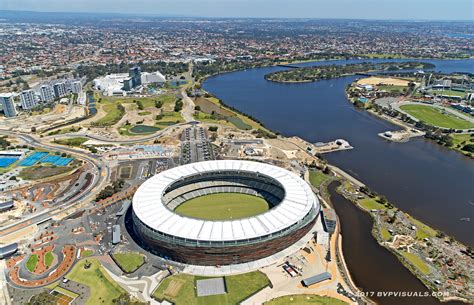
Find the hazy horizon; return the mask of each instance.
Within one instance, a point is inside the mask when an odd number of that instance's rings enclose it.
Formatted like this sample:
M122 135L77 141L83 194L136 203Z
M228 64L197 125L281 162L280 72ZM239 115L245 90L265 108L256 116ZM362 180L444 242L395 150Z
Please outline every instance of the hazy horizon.
M347 0L293 0L290 6L286 0L205 0L200 1L192 0L163 0L158 3L152 0L103 0L99 1L89 0L83 0L65 3L59 0L3 0L0 4L0 10L53 13L96 13L166 17L239 18L267 18L312 19L355 19L378 20L408 20L469 21L473 21L474 10L473 1L469 0L452 0L448 1L438 0L385 0L382 6L381 1L371 0L361 0L357 1Z

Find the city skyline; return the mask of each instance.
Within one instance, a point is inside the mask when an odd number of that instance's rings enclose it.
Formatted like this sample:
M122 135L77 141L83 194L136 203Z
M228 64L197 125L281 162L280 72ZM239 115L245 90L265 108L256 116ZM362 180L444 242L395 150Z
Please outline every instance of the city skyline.
M370 0L352 1L348 0L320 1L295 0L290 7L282 0L259 0L255 1L243 0L226 0L222 1L212 0L195 1L189 0L171 1L167 0L158 2L147 0L140 0L132 2L125 0L110 1L106 0L98 2L89 0L77 1L69 4L65 7L63 2L58 0L48 0L39 2L32 0L5 0L0 6L0 10L70 13L102 13L132 15L163 16L174 17L206 17L210 18L227 17L252 18L304 18L327 19L368 19L391 20L456 20L469 21L473 19L474 9L473 2L469 0L457 0L449 1L436 0L432 1L426 0L419 0L415 2L406 0L392 0L384 1L383 7L378 1Z

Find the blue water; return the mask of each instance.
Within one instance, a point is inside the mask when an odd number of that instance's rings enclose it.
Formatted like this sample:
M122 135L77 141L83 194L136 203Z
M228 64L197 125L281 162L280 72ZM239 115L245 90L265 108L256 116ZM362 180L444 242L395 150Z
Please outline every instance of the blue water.
M347 101L344 92L345 86L356 80L354 76L308 83L292 84L273 83L264 79L264 74L287 68L275 67L265 67L219 75L208 79L203 83L203 88L212 93L229 105L257 118L270 128L288 136L296 135L310 142L329 141L339 138L347 139L356 149L324 155L329 161L366 183L373 190L384 195L397 206L436 228L449 234L466 243L474 245L473 222L460 220L466 218L474 218L474 162L461 154L444 148L429 140L418 138L405 143L394 143L382 139L376 134L385 131L399 128L366 112L355 108ZM467 60L422 60L436 64L435 71L452 72L467 72L474 73L474 59ZM370 60L336 60L329 63L342 64L368 61ZM300 63L299 66L323 65L329 62ZM385 62L391 60L381 59L370 62Z

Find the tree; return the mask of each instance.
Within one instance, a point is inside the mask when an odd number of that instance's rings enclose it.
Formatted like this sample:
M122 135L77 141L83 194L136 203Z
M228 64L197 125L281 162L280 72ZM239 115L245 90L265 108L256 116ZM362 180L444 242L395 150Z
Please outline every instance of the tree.
M112 300L112 304L117 305L143 305L147 304L134 299L128 294L126 293L122 293L120 296L115 299Z
M180 98L176 100L175 104L174 111L177 112L181 111L183 107L183 103L181 98Z

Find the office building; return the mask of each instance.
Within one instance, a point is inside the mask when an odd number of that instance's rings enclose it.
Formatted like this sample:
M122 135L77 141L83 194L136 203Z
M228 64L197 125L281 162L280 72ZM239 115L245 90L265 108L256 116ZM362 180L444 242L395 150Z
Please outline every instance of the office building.
M137 66L136 66L129 69L129 75L132 79L133 88L140 86L142 84L141 81L141 68Z

